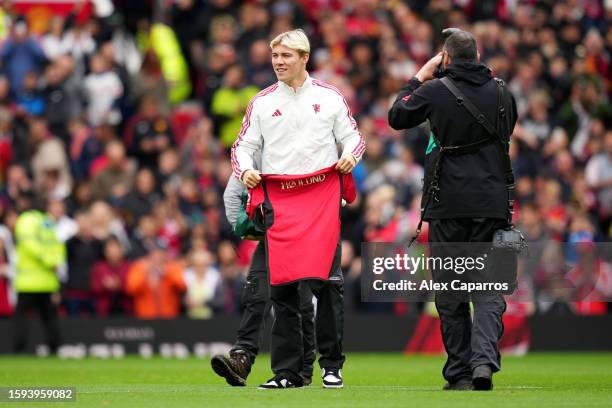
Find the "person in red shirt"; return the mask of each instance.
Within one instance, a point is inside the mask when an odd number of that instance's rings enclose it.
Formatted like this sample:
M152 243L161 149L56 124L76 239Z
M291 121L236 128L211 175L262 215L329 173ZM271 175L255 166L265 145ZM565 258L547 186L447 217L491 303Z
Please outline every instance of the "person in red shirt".
M167 253L167 244L164 240L158 239L154 247L148 255L135 263L128 271L125 289L126 293L132 297L134 304L134 313L136 317L145 319L162 318L173 318L178 316L180 311L182 295L187 289L183 278L183 268L181 264L169 261Z
M96 313L99 316L107 316L111 314L122 314L131 311L131 305L123 290L128 272L131 266L130 262L125 259L123 250L119 241L115 238L111 238L105 242L104 249L104 259L96 263L92 269L91 286L94 297Z

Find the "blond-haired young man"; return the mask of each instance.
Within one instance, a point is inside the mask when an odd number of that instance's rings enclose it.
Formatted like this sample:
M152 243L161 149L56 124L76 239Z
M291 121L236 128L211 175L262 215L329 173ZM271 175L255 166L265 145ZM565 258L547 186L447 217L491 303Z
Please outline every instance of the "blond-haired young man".
M351 173L365 149L365 142L342 94L334 87L309 76L306 67L310 54L310 44L303 30L292 30L279 35L271 41L272 63L278 82L262 91L251 100L246 112L242 128L232 149L232 163L235 176L251 189L261 182L260 172L254 166L255 152L261 152L262 173L293 175L311 173L335 165L336 170L344 174ZM302 366L303 350L300 322L298 282L271 287L270 299L275 311L275 320L272 330L272 369L275 376L259 388L276 389L301 387L303 383L299 373ZM342 350L343 316L343 282L341 270L334 264L327 281L315 280L308 281L317 300L316 335L320 354L319 363L322 369L323 386L327 388L343 388L341 369L345 359ZM342 145L342 156L338 157L337 143Z

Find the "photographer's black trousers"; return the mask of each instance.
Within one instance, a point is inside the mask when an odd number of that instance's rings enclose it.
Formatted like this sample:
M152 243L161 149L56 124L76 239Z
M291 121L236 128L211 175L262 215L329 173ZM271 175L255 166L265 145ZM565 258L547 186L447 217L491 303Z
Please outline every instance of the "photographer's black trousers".
M235 344L231 351L241 350L246 352L253 364L259 350L259 344L260 330L264 321L269 297L269 283L266 262L265 245L260 241L254 253L247 277L247 281L242 294L243 313ZM314 306L312 300L312 293L308 284L299 284L299 310L302 317L301 322L301 330L303 338L303 363L299 374L308 377L312 376L313 366L316 354L315 350L314 329Z
M317 301L316 324L316 343L320 356L318 361L321 368L342 368L345 360L342 349L344 316L342 271L339 267L340 253L340 245L338 245L334 262L330 274L330 279L325 281L315 279L275 286L271 286L271 301L274 309L275 317L272 329L271 350L271 363L273 373L285 376L292 381L299 381L298 376L300 370L304 363L304 356L308 346L303 340L307 337L303 335L303 322L304 316L300 312L300 287L309 287Z
M499 371L501 362L497 344L503 334L502 316L507 306L501 294L493 292L474 292L469 295L464 294L458 297L438 292L436 296L436 307L440 316L443 341L448 356L443 371L444 378L451 383L463 378L471 378L473 369L481 365L489 365L494 373ZM474 242L491 243L494 231L505 226L507 221L501 219L479 218L463 218L459 219L435 219L429 221L429 243L461 243ZM452 279L453 271L447 276L442 276L439 271L434 271L434 281L445 281ZM433 252L436 246L432 246L432 256L445 256L443 246L437 247L438 254ZM470 300L474 309L473 320L470 315Z

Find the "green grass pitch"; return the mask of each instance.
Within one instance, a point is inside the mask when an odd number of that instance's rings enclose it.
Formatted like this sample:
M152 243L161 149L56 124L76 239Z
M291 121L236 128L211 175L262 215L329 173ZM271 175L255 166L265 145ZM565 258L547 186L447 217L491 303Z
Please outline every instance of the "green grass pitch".
M117 360L86 359L82 360L61 360L54 358L12 357L8 356L0 357L0 386L75 386L77 391L77 401L64 403L0 403L0 406L57 407L233 407L335 407L416 407L420 408L501 407L539 408L552 407L612 407L612 353L555 354L534 353L522 358L503 358L503 371L495 376L495 388L493 392L442 392L443 380L440 373L444 361L443 357L406 356L399 354L370 354L350 353L343 372L346 387L341 390L322 389L318 368L312 386L302 389L270 391L258 390L256 386L271 377L268 356L259 357L245 387L233 389L211 371L209 360L192 358L184 360L154 358L149 360L133 357Z

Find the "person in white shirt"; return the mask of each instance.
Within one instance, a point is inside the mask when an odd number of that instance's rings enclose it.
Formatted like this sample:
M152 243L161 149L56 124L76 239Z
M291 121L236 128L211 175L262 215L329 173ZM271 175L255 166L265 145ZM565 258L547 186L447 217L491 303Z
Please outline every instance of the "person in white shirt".
M254 169L253 158L254 151L262 151L262 172L277 174L306 174L328 167L337 162L336 168L343 173L350 173L365 150L365 141L359 132L346 101L340 92L334 87L309 76L305 68L309 56L309 52L293 49L281 42L273 47L272 56L273 67L279 81L256 95L248 106L241 130L232 149L232 163L236 177L240 179L250 188L255 187L260 180L259 172ZM343 155L338 162L337 143L343 146ZM283 39L288 38L299 30L279 35ZM308 38L302 33L306 42Z
M118 99L123 95L124 91L123 86L117 74L110 69L109 63L101 54L97 54L92 57L90 74L85 77L83 87L87 102L87 117L90 125L95 126L105 123L116 125L121 121L121 113L115 106Z
M232 149L232 164L235 176L251 189L261 182L260 172L254 167L254 154L261 151L262 173L285 174L308 174L336 164L335 169L344 174L351 172L365 151L365 141L360 133L346 101L340 92L334 87L309 76L305 68L310 55L310 44L303 30L293 30L278 35L270 44L272 52L272 63L278 82L257 94L248 105L241 129ZM303 387L303 380L299 374L303 358L303 348L300 325L298 282L271 287L270 298L276 316L272 330L271 355L272 369L275 376L259 388L272 389ZM334 265L327 281L312 280L308 281L317 300L316 335L320 355L319 364L322 369L323 386L327 388L343 388L341 369L345 359L342 351L343 313L343 282L341 270ZM337 143L342 146L342 153L339 159Z
M598 207L599 218L602 220L601 227L604 234L612 234L612 224L612 130L607 129L604 139L604 150L598 154L591 157L586 165L585 172L585 176L586 182L590 189L596 194Z
M187 288L185 295L185 304L188 316L195 319L207 319L212 317L213 313L213 305L216 296L221 289L221 275L219 271L212 266L212 256L208 251L202 250L195 250L190 255L190 265L184 272L184 278Z

